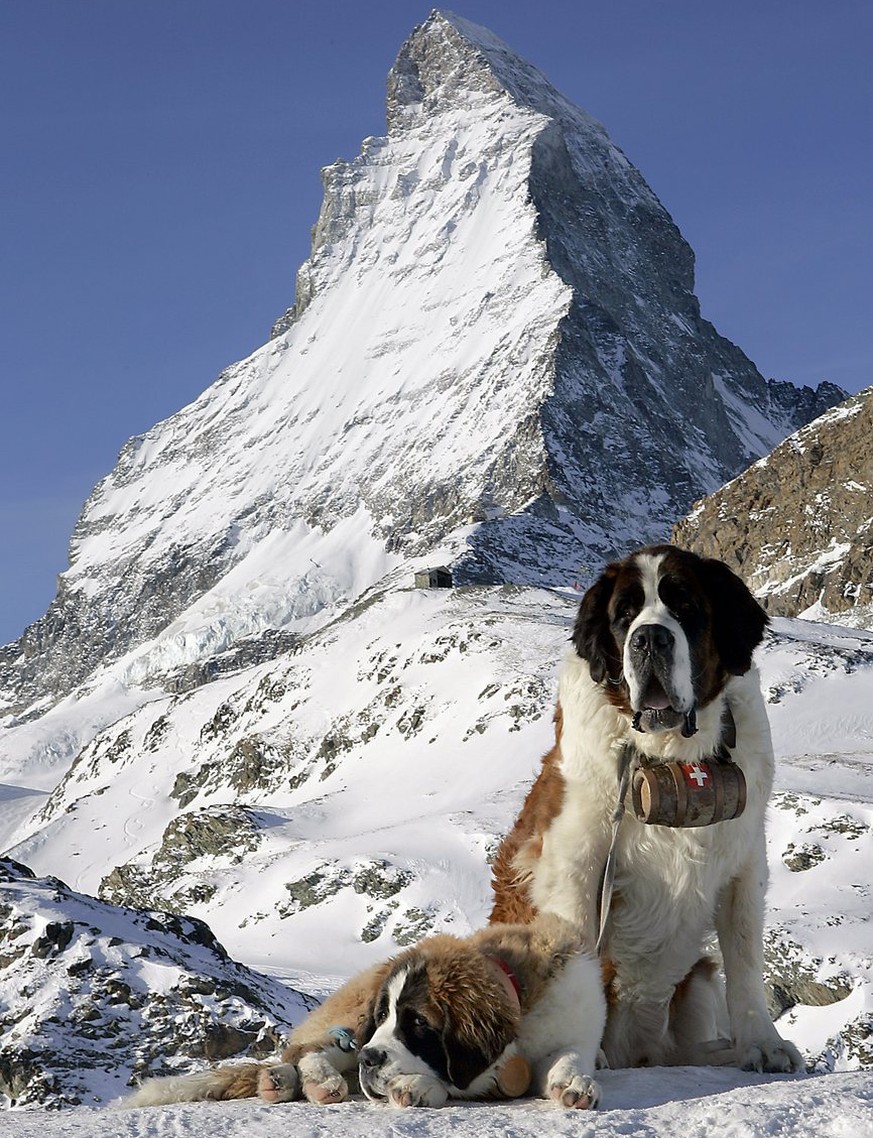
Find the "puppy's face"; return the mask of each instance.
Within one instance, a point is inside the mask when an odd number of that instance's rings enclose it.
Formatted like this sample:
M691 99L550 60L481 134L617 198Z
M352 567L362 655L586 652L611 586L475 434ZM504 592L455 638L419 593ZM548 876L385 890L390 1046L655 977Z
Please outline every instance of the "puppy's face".
M433 938L424 949L413 949L398 958L381 987L372 1010L373 1032L360 1054L359 1072L362 1091L371 1099L386 1099L399 1104L439 1105L449 1095L468 1091L472 1084L489 1070L516 1036L518 1015L510 1006L491 961L447 938ZM433 940L447 942L433 952Z
M630 715L639 714L641 727L652 732L677 727L689 713L716 698L730 674L741 674L750 668L753 650L762 637L767 617L744 584L722 563L665 545L642 550L608 567L584 597L572 637L578 654L588 661L594 682L603 683L612 702Z

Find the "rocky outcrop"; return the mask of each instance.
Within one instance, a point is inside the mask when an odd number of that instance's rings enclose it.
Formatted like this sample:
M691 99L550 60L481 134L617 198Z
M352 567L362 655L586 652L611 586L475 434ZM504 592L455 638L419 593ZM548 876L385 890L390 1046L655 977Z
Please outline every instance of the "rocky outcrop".
M672 538L678 543L723 560L744 577L771 614L840 621L862 627L873 626L873 390L869 387L809 424L716 493L697 503L689 516L675 526Z
M0 858L0 1094L13 1106L39 1105L50 1108L112 1100L142 1078L191 1068L192 1061L218 1061L239 1054L261 1056L271 1054L314 1002L233 962L204 922L188 917L118 908L75 893L56 878L37 879L24 865Z

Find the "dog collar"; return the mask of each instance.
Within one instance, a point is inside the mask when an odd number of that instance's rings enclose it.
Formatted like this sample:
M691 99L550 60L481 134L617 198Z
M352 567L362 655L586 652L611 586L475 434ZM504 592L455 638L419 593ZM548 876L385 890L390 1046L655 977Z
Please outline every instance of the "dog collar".
M354 1032L349 1028L338 1026L334 1026L326 1030L326 1034L332 1038L339 1049L344 1053L348 1053L357 1049Z
M500 971L503 985L512 1002L520 1009L521 1005L521 987L517 978L507 963L503 959L496 957L489 957Z

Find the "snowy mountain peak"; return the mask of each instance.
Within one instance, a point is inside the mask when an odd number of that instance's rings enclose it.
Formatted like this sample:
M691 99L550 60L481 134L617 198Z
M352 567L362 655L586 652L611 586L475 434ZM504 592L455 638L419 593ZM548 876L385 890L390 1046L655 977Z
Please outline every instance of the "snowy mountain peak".
M450 564L458 582L571 583L619 550L665 535L670 523L821 408L821 395L765 382L748 359L701 318L693 289L693 253L644 180L598 126L492 34L446 13L435 13L404 45L389 82L389 134L366 140L358 157L324 170L325 193L309 260L300 268L296 303L273 340L223 373L195 402L128 445L87 503L73 535L71 562L48 614L0 655L2 704L19 716L38 716L77 686L176 687L229 653L258 659L335 618L378 582L426 564ZM70 761L74 739L54 762Z
M472 105L483 96L506 95L516 104L551 117L564 112L583 119L605 134L602 127L563 97L540 72L489 30L447 11L435 10L424 24L417 28L403 45L388 77L387 119L391 133L415 123L418 118Z

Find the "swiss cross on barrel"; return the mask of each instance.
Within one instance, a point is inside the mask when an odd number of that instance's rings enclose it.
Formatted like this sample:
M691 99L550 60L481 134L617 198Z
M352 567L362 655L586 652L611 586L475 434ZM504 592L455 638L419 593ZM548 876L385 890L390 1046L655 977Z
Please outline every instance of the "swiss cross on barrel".
M700 763L680 763L681 768L686 779L689 783L693 783L698 787L703 787L709 782L710 778L709 771L701 767Z

